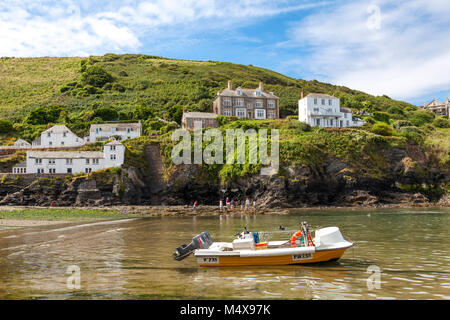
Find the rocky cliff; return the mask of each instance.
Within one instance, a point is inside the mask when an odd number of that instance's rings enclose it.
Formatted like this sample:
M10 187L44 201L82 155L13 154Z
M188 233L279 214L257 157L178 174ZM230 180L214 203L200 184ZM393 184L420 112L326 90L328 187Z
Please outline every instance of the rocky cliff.
M249 177L234 179L225 183L203 177L203 167L195 165L183 165L171 168L164 178L163 162L158 151L158 146L147 146L145 155L148 168L137 168L132 166L118 170L108 170L101 172L94 172L88 175L51 178L45 177L28 181L5 179L0 184L1 205L77 206L140 205L177 205L192 204L195 200L202 204L217 205L220 199L227 197L238 202L247 198L256 200L259 205L271 207L342 206L425 205L450 205L450 200L446 190L450 181L449 172L435 167L428 155L415 145L408 145L405 149L391 148L384 150L381 156L388 161L382 175L365 174L361 168L333 157L320 165L281 167L279 174L271 176L256 175Z

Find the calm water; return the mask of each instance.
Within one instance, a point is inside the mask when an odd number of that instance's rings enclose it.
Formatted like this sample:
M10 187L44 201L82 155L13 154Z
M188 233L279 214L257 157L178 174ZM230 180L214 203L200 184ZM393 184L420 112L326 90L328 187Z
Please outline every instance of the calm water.
M229 217L171 217L123 220L83 223L19 229L0 230L0 298L18 299L25 298L60 299L119 299L138 298L161 299L219 299L263 299L450 299L450 209L426 209L413 210L324 211L295 213L285 216ZM313 227L338 226L345 236L356 242L356 248L348 250L338 262L306 266L254 267L198 269L194 258L190 257L180 262L173 260L171 255L176 246L189 242L193 235L208 230L215 240L232 240L234 234L245 225L251 231L276 230L280 224L292 230L304 219ZM68 290L66 284L66 270L69 265L78 265L81 271L81 290ZM370 275L366 270L373 264L381 269L381 283L379 289L368 290L367 280Z

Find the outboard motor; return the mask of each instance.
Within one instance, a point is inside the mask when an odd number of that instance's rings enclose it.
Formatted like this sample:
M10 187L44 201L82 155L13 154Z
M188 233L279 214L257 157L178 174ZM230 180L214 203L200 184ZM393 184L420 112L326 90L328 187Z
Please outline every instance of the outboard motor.
M180 261L182 260L194 252L195 249L208 249L211 245L214 242L208 232L202 232L202 233L195 236L193 238L192 242L188 245L184 244L179 247L176 248L176 252L173 255L175 260Z

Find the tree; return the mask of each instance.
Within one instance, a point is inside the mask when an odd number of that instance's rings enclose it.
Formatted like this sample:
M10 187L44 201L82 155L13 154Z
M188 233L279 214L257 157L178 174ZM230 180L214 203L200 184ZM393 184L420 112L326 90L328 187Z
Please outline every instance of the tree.
M57 122L63 109L61 106L53 105L51 106L41 106L31 110L25 120L25 122L30 124L37 125L42 124L40 125Z
M447 119L440 117L438 117L434 119L433 124L435 127L440 128L450 128L450 121Z
M104 121L114 121L118 120L119 116L117 110L113 109L115 108L105 107L101 107L99 108L94 110L93 118L97 117L101 118Z
M86 67L85 71L82 73L82 77L81 77L83 84L87 84L99 88L103 87L104 85L113 81L114 80L111 74L110 74L105 70L101 67L97 65L93 65Z
M0 133L8 133L12 131L13 131L13 124L8 120L0 119Z

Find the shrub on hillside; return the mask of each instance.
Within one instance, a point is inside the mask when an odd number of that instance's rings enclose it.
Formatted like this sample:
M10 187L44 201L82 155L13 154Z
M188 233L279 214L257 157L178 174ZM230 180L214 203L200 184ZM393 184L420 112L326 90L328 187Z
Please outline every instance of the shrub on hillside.
M438 118L435 118L432 124L436 127L439 128L448 128L450 127L450 123L449 119L447 119L440 117L436 117Z
M372 133L373 132L380 135L386 136L390 136L393 134L393 130L392 127L387 124L383 122L377 122L373 125L372 129Z
M13 124L8 120L0 119L0 133L8 133L12 131L13 131Z
M118 120L119 116L117 110L113 109L115 108L105 107L101 107L96 109L95 108L93 116L94 118L97 117L101 118L104 121L114 121Z
M377 122L383 122L387 124L389 123L390 118L389 114L388 114L384 112L374 112L373 117Z
M97 65L92 65L87 67L86 68L84 72L83 72L81 77L83 84L87 85L85 84L91 85L95 87L101 88L102 87L107 83L113 82L113 78L111 74L110 74L105 70L101 67Z
M404 113L402 109L396 106L393 106L389 108L388 107L387 112L391 114L404 115Z
M416 112L410 119L410 121L413 125L418 126L422 126L426 124L426 123L430 123L432 122L434 118L434 114L424 111L418 111L420 112Z

